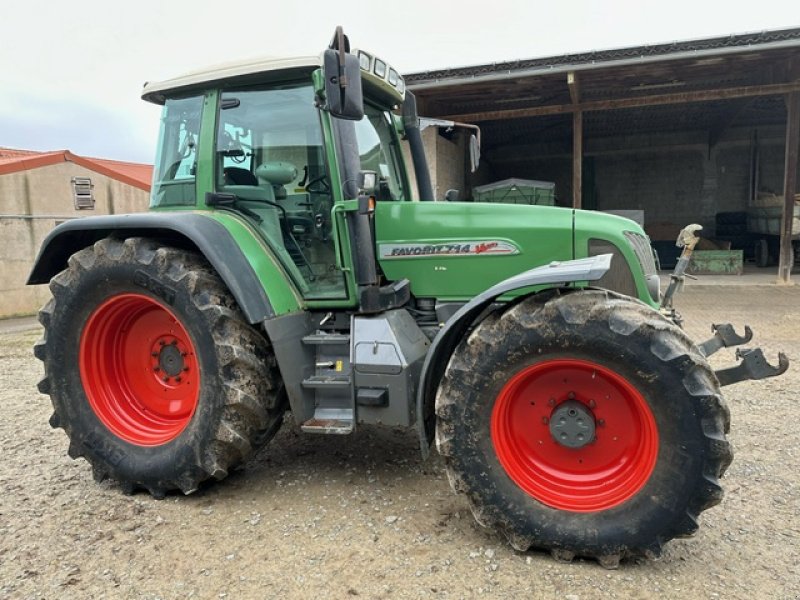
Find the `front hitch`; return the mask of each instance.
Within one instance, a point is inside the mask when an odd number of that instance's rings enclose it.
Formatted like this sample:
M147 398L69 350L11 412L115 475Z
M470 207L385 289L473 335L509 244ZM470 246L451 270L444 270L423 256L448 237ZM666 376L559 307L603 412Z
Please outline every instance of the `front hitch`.
M753 333L750 327L745 324L745 332L744 336L739 336L730 323L723 324L712 324L713 337L698 345L698 347L704 356L708 357L724 347L730 347L737 346L750 342L753 336Z
M715 373L722 387L746 380L755 380L778 376L786 372L789 365L788 359L784 353L779 353L778 358L779 363L776 367L767 362L760 347L753 349L737 349L736 357L742 361L739 365L719 370ZM675 244L683 250L674 270L670 277L670 283L661 301L661 309L670 316L680 326L680 318L672 305L674 294L683 286L693 251L700 238L696 235L703 227L698 224L691 224L682 229ZM743 336L738 335L730 323L712 325L713 336L698 345L699 351L707 358L722 348L737 346L747 343L752 339L753 333L750 327L745 324L745 332Z
M765 358L760 348L754 349L737 349L736 357L743 361L737 366L719 370L715 372L721 387L747 380L755 380L778 376L786 372L790 362L783 352L778 353L779 365L775 367L769 364Z

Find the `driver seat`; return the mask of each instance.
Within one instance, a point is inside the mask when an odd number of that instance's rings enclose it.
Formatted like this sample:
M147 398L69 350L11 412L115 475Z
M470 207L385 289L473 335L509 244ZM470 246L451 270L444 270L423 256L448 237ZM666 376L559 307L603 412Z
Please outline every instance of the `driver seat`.
M223 171L225 181L225 185L237 185L258 186L259 184L257 177L249 170L241 167L225 167Z

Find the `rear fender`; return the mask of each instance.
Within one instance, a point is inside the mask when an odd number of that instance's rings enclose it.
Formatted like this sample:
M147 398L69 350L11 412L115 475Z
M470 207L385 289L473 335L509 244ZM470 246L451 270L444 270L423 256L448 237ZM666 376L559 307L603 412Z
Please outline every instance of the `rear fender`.
M44 240L27 283L28 285L48 283L52 277L67 267L67 261L72 254L111 234L126 237L142 236L165 240L169 244L194 250L202 254L220 276L234 297L250 324L260 323L279 314L301 309L299 301L286 303L287 294L282 292L282 302L278 306L268 298L264 269L257 273L253 263L245 254L230 231L218 220L196 213L170 213L148 213L91 217L68 221L54 228ZM284 277L279 283L286 286Z
M435 414L434 415L436 390L450 358L456 347L470 329L498 297L531 286L547 286L551 289L562 287L570 283L598 280L610 269L612 254L604 254L582 259L556 262L524 272L500 282L475 297L463 306L447 321L434 340L424 362L417 393L417 425L423 457L427 457L434 434Z

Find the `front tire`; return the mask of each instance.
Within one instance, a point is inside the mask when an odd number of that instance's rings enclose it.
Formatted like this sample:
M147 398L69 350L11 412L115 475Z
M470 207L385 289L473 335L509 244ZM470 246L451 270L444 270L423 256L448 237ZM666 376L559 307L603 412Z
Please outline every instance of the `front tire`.
M117 239L106 238L70 257L67 269L52 278L50 287L53 297L38 315L46 332L35 348L35 355L44 362L45 377L38 386L41 392L50 395L54 409L50 425L63 428L70 439L69 456L88 460L98 481L112 476L127 493L142 487L158 498L174 488L190 494L206 479L221 479L273 436L281 424L286 403L276 363L266 338L248 324L218 276L199 255L142 238Z
M546 292L526 299L482 321L453 353L437 395L437 444L454 490L465 493L478 523L504 533L514 548L522 551L535 547L549 550L559 560L577 556L596 557L605 567L614 567L626 556L658 556L664 541L696 532L698 514L721 501L722 493L718 481L733 457L725 436L729 419L713 371L682 330L641 302L601 289L568 293Z

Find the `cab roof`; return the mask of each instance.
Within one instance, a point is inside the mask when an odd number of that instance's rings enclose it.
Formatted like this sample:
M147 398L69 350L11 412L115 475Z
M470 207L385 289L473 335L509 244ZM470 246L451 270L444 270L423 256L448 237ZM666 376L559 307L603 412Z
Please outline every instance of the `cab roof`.
M322 64L321 56L305 56L291 58L261 57L223 63L192 72L173 78L158 82L146 82L142 92L142 99L157 104L164 104L167 97L178 94L206 88L208 84L234 80L251 81L261 75L273 72L286 72L286 74L301 74L319 68Z

